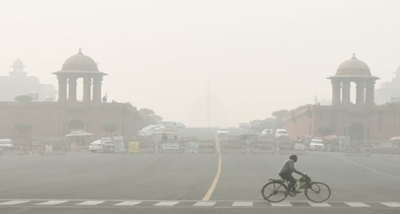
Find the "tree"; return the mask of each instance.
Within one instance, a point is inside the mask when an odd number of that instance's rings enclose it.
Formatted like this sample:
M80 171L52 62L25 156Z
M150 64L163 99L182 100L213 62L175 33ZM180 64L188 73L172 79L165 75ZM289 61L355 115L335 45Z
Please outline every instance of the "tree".
M18 131L21 136L25 141L25 142L28 146L29 143L30 137L30 132L32 129L33 128L31 124L19 123L14 125L14 129Z
M295 114L293 112L292 116L291 121L292 119L292 123L296 123L297 121Z
M68 124L68 128L69 130L67 131L79 130L83 130L85 127L85 125L80 119L74 118L73 119L72 118Z
M103 131L108 132L106 133L110 134L111 137L113 133L118 130L118 126L115 124L103 124L102 127Z
M158 122L163 120L164 119L160 116L156 115L154 111L150 109L144 108L140 109L139 111L141 119L142 117L143 127L154 124L158 123Z
M31 131L32 127L32 125L30 124L19 123L14 125L14 129L18 130L20 133L25 134L29 133Z
M145 115L154 115L155 113L153 110L145 108L143 108L139 110L140 112L141 113Z
M323 127L319 127L318 130L317 130L320 135L323 136L334 134L332 133L334 132L332 128L328 126L321 126Z
M16 99L13 100L20 102L30 102L32 101L32 97L28 95L20 95L14 98Z
M271 114L278 119L283 119L283 117L287 115L289 111L287 110L278 110L280 111L275 111Z
M311 118L313 114L312 111L311 106L308 106L307 109L307 115L310 119Z

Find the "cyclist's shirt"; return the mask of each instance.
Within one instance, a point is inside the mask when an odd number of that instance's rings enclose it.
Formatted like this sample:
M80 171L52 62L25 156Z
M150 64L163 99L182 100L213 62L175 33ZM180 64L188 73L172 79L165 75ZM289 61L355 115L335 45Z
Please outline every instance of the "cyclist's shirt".
M289 160L285 161L281 168L280 172L278 173L285 173L292 174L294 172L300 174L302 174L294 168L294 160L288 159Z

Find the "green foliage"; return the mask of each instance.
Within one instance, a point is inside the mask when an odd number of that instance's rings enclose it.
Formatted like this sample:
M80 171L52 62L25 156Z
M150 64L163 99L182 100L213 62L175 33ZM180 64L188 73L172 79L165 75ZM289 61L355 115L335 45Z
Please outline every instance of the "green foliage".
M102 127L103 131L104 131L111 134L118 130L118 126L115 124L103 124Z
M332 128L328 126L321 126L323 127L319 127L317 131L318 131L318 133L322 136L330 135L334 133L334 132L333 128Z
M276 117L277 119L281 119L287 115L289 111L287 110L281 110L277 111L274 111L272 114L272 116Z
M72 118L68 124L69 131L76 130L83 130L85 127L85 125L80 119L74 118L73 119Z
M17 123L19 124L15 124L14 126L14 130L15 129L22 133L28 133L33 128L31 124Z
M149 125L155 124L163 120L164 119L160 116L156 115L154 111L150 109L144 108L143 108L139 110L140 116L143 121L144 126L142 127Z
M312 111L311 106L308 106L307 109L307 115L310 119L311 118L313 114Z
M293 112L292 117L291 119L293 123L296 123L297 121L295 114Z

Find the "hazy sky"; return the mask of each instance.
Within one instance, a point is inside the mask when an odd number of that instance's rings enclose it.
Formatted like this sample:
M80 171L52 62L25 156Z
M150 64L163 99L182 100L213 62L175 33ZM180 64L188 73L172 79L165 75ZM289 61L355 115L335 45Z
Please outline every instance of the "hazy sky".
M103 81L103 92L107 93L110 101L129 102L139 108L151 108L167 120L180 121L190 126L206 126L207 81L211 86L211 125L226 126L269 117L272 111L283 109L292 109L298 106L314 102L314 97L331 99L331 86L326 77L334 75L340 63L351 58L352 54L369 65L372 74L381 78L377 85L392 78L392 73L400 64L400 0L337 0L329 1L321 0L275 1L257 0L184 0L180 1L88 0L24 0L0 0L0 75L8 75L12 63L19 56L26 66L27 74L39 77L42 83L57 84L56 77L50 73L60 70L64 62L68 57L77 53L79 49L99 63L99 70L109 74Z

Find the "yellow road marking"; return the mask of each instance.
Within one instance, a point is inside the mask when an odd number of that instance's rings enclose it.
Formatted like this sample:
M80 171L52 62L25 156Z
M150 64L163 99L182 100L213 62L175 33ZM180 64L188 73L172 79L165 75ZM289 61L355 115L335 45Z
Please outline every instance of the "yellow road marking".
M206 194L203 198L202 201L208 201L211 197L213 193L217 186L219 179L219 178L221 174L222 162L222 158L220 152L219 154L218 167L216 176L215 177L212 183L212 184Z

